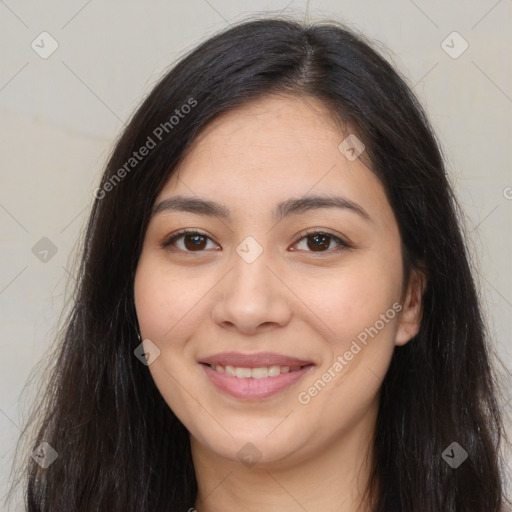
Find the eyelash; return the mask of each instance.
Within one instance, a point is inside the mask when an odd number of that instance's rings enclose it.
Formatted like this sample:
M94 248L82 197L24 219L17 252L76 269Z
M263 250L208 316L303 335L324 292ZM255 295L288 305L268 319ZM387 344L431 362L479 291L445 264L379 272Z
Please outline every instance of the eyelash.
M337 236L331 233L313 228L309 228L299 234L293 245L295 245L309 236L316 235L323 235L328 237L339 244L338 248L333 250L329 249L325 251L306 251L314 254L318 253L322 254L335 252L339 252L352 247L349 243ZM177 240L185 235L199 235L211 240L211 239L206 233L192 229L183 229L172 235L162 242L161 246L165 249L174 244ZM184 251L180 249L181 252L191 254L204 252L205 249L197 251Z

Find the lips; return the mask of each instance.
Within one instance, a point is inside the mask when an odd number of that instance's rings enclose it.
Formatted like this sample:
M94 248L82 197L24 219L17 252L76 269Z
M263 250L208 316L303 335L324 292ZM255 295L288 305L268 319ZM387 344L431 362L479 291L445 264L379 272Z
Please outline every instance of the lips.
M199 360L206 375L214 386L223 393L239 399L252 400L259 400L269 397L287 389L299 380L315 366L313 362L273 353L243 354L231 352L213 355Z
M303 360L292 357L274 353L266 352L251 354L244 354L232 352L225 352L203 358L198 362L212 366L220 366L225 367L227 366L249 368L255 368L275 366L297 368L313 364L312 361Z

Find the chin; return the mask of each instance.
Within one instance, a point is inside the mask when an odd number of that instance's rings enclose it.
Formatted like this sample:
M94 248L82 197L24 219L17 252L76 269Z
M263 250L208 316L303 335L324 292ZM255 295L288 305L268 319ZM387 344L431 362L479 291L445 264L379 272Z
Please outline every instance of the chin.
M229 422L223 422L230 435L223 431L222 435L216 435L212 437L212 432L200 432L195 436L196 442L216 455L236 463L241 463L247 466L251 466L257 463L259 467L284 463L288 460L296 463L301 450L311 437L304 428L283 428L282 423L289 420L281 417L264 420L259 420L258 425L251 424L250 420L242 424L238 421L233 421L233 428L229 428Z

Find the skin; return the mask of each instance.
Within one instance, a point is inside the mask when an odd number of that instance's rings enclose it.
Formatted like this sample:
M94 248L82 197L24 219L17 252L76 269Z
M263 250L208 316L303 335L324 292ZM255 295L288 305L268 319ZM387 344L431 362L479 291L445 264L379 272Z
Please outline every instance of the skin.
M380 182L359 157L351 162L337 147L345 137L320 101L313 99L275 94L218 117L197 139L185 159L160 192L155 204L178 194L218 201L231 211L231 220L184 212L165 210L151 217L135 277L135 299L142 339L149 339L161 352L148 368L162 396L189 431L199 490L196 508L199 512L242 510L251 511L331 511L354 512L366 509L358 504L367 485L372 457L371 445L379 402L379 390L395 347L406 343L419 331L423 277L414 270L408 283L404 282L400 238L396 220ZM312 361L316 366L293 386L269 398L251 402L226 396L213 386L198 361L203 357L226 351L247 353L274 352ZM306 405L298 401L298 394L308 390L349 347L361 332L373 325L397 302L403 307ZM321 208L286 217L277 223L270 214L279 201L311 195L340 195L363 208L370 220L345 208ZM186 237L163 249L162 242L182 228L195 228L209 236L198 251ZM235 250L247 236L253 237L264 250L256 260L248 264ZM350 248L344 248L333 238L327 239L325 248L301 233L311 227L350 242ZM245 465L236 454L250 441L262 456L254 466Z

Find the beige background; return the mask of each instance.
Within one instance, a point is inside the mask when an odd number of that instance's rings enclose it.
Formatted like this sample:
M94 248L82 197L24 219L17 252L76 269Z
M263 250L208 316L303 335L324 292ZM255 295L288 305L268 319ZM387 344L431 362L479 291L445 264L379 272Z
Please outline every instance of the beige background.
M165 70L179 56L207 36L251 14L279 11L303 19L307 11L310 20L330 18L342 21L389 47L389 58L404 73L425 106L443 145L454 185L467 218L467 231L479 270L479 282L496 348L507 366L512 368L512 347L510 341L512 302L511 230L512 194L511 158L512 62L509 51L512 46L512 2L508 0L455 1L415 0L376 1L317 0L241 1L217 0L153 1L74 0L65 2L0 0L0 224L1 228L0 313L2 332L0 343L0 501L5 491L15 444L32 391L20 395L30 373L50 345L63 304L73 248L84 225L105 160L116 136L139 102ZM31 250L42 237L50 239L58 252L42 263ZM42 31L48 32L59 47L45 60L31 47L32 41L40 53L49 52L52 42ZM464 48L466 41L469 46L459 57L452 58Z

